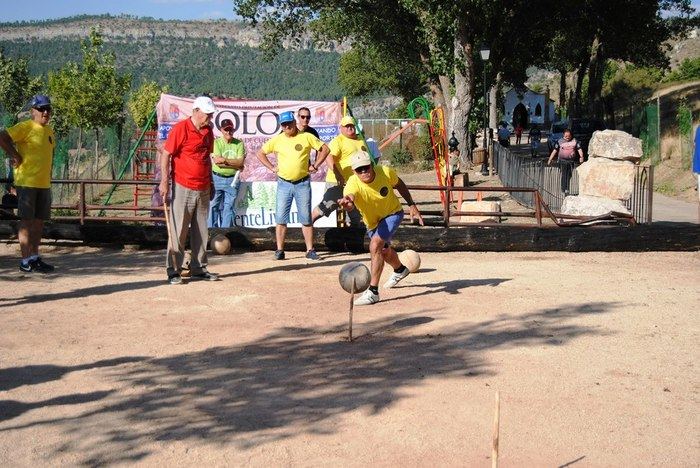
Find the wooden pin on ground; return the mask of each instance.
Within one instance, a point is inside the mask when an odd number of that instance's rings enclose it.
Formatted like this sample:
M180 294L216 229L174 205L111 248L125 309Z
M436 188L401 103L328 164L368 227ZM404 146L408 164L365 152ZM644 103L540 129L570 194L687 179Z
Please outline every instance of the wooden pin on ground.
M492 439L492 468L498 468L499 444L499 434L500 412L500 396L497 390L495 397L495 410L493 430Z
M354 303L354 297L356 293L365 291L368 287L371 279L369 269L364 265L358 262L351 262L344 265L339 272L339 282L342 288L350 294L349 323L349 341L353 341L352 328L352 323Z
M353 341L352 324L353 315L354 299L355 292L356 286L356 281L354 277L352 280L352 286L350 294L349 318L349 341L351 342Z

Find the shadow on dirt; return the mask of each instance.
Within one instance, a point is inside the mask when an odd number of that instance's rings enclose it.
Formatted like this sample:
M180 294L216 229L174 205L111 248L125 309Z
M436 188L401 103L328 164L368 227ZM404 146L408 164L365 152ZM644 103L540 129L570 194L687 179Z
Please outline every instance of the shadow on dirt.
M113 393L74 416L39 420L26 417L14 426L0 425L1 432L43 425L65 433L60 453L73 452L83 459L79 462L91 465L139 461L152 452L159 441L186 441L190 444L233 444L242 450L304 434L334 433L342 429L342 415L359 410L367 417L387 410L421 386L424 379L466 379L497 374L498 368L486 360L484 353L491 350L526 346L560 345L582 336L606 334L596 327L581 325L582 315L611 313L618 303L594 303L541 310L525 315L501 315L485 321L467 323L436 330L432 324L429 333L419 327L434 321L425 311L419 315L396 315L363 323L363 329L371 330L353 343L342 341L345 331L344 323L330 328L283 328L257 340L238 345L145 360L103 369L104 382L114 386Z
M457 280L443 281L434 283L420 284L420 286L429 289L418 293L400 296L384 300L382 302L401 301L414 297L423 296L439 293L445 293L453 295L460 294L461 290L468 287L487 286L496 287L510 279L500 278L481 278L483 279L465 280ZM404 285L401 283L393 288L396 289L405 289L414 287L414 285Z
M138 256L130 256L127 251L111 249L100 249L92 252L72 252L64 257L56 256L52 263L56 263L57 273L48 275L34 274L21 277L17 269L18 262L13 259L0 258L0 282L25 281L40 285L49 284L62 276L81 277L90 277L88 284L94 285L63 292L38 294L24 297L0 297L0 308L62 300L116 294L121 292L139 290L167 286L165 268L158 269L164 262L164 255L162 251L152 252L140 252ZM334 258L324 261L306 261L300 257L294 260L272 263L270 267L254 270L246 270L244 266L237 272L219 275L221 279L274 272L290 272L319 267L342 266L351 260L339 258ZM155 268L162 272L162 279L152 280L131 281L120 283L98 284L101 280L92 276L121 274L126 278L136 271L140 274ZM217 267L210 257L210 269L215 272ZM368 258L355 261L369 261ZM296 253L302 258L304 253ZM218 257L215 262L223 261ZM11 293L11 288L6 289Z
M32 365L0 369L0 391L4 391L24 385L34 385L60 379L67 373L103 367L108 367L115 366L127 363L142 361L147 358L135 356L112 359L108 359L80 365L72 366L42 365Z

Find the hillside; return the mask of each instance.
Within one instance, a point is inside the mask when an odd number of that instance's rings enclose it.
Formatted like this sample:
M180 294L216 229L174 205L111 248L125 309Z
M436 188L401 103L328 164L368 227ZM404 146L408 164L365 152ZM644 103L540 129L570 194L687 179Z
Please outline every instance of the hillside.
M9 57L23 56L30 59L30 72L46 76L49 71L61 68L66 62L80 60L80 40L86 37L91 27L98 27L105 40L105 50L115 52L119 72L132 73L135 85L146 79L168 85L172 93L186 95L207 92L215 95L256 99L295 99L334 100L343 95L336 79L340 54L333 50L319 50L307 39L299 50L287 47L271 61L265 61L259 48L260 36L255 30L241 23L223 20L211 21L167 21L133 17L104 15L100 16L83 16L40 22L0 23L0 46Z

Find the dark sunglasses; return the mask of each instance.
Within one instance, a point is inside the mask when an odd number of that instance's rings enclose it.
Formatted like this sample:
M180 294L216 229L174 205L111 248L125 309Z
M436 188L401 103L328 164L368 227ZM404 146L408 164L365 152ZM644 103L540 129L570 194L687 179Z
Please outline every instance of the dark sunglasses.
M52 107L50 106L43 106L39 107L35 107L34 109L42 113L45 112L52 112Z
M283 129L287 129L291 128L295 126L295 124L290 122L284 122L286 123L282 123L281 126Z
M300 120L301 119L308 120L312 117L309 115L299 115Z
M222 129L222 132L232 133L235 130L231 127L227 128Z
M371 165L364 165L366 166L361 166L353 170L356 172L359 173L366 173L370 171Z

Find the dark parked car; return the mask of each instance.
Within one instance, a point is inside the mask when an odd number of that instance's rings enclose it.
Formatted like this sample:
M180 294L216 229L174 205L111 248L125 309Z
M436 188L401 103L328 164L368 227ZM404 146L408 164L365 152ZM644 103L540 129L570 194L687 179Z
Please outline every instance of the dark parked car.
M593 133L598 130L604 130L605 127L602 121L596 119L582 118L573 118L570 122L570 128L572 131L574 137L579 143L584 153L584 156L587 160L588 154L588 147Z
M559 140L563 137L563 133L565 129L569 128L569 121L560 121L552 124L550 130L547 142L549 153L553 150L556 143Z

